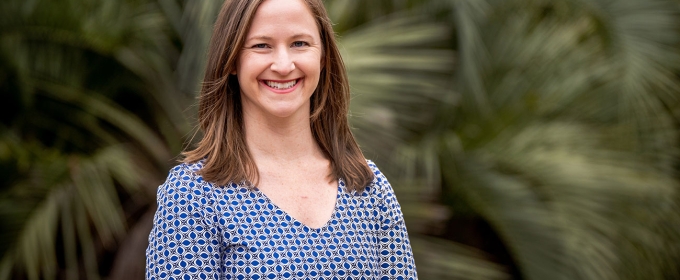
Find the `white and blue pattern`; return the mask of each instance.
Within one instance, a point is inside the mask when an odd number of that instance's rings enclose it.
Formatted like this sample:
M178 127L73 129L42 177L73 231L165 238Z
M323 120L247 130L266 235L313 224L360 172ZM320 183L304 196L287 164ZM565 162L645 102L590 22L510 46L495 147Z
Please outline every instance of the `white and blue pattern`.
M373 182L360 194L347 191L343 181L339 179L338 194L335 210L326 225L318 229L310 228L291 217L271 202L263 193L239 184L216 187L195 173L202 167L201 162L190 164L180 164L172 169L165 183L159 187L157 195L158 204L147 250L147 279L389 279L417 279L416 271L411 248L400 207L390 185L384 176L370 160L369 164L375 175Z

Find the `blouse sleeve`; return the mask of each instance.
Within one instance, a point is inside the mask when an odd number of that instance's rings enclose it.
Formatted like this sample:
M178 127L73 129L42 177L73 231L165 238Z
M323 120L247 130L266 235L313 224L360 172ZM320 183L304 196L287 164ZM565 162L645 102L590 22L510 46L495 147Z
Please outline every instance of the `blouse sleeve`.
M401 210L401 208L394 193L393 189L385 177L371 161L369 164L373 170L375 175L375 183L379 198L380 204L378 205L381 213L380 222L379 240L380 246L379 248L380 260L379 266L382 273L381 279L417 279L417 274L411 246Z
M220 269L219 234L217 226L216 217L212 209L211 186L186 165L182 164L172 169L165 183L158 187L157 200L158 207L155 213L152 229L149 236L149 244L146 251L146 279L156 280L165 279L218 279Z

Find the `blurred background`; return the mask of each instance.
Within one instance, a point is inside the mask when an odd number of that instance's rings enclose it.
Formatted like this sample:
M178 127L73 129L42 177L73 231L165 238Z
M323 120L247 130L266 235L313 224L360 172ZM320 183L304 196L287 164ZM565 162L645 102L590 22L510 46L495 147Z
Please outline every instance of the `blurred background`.
M680 117L680 0L326 0L349 72L353 96L350 117L354 132L367 157L373 159L387 175L396 190L406 217L420 279L680 279L679 139ZM0 279L143 279L147 239L155 206L155 191L192 137L196 120L196 98L205 61L205 50L221 0L4 0L0 2L0 266Z

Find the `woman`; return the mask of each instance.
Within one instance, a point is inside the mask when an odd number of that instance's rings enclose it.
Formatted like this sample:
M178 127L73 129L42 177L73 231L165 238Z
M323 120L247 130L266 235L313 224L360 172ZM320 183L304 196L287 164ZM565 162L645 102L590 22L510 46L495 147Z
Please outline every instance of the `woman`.
M388 182L373 163L365 160L350 131L347 119L349 92L345 70L336 45L331 23L320 0L226 0L216 23L209 51L209 60L200 97L199 119L204 136L196 148L184 153L184 162L171 170L166 182L158 188L158 205L147 251L147 279L322 279L417 279L415 265L400 207Z

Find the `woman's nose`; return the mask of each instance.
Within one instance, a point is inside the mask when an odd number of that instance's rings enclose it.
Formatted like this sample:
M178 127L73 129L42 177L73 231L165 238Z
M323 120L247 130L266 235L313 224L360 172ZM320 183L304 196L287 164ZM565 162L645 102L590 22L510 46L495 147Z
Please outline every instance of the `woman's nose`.
M280 74L284 76L292 72L295 68L295 64L291 55L287 49L278 49L275 53L273 62L270 67L271 70Z

